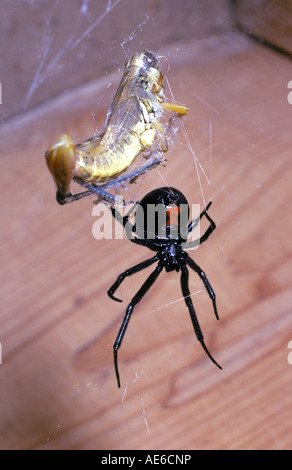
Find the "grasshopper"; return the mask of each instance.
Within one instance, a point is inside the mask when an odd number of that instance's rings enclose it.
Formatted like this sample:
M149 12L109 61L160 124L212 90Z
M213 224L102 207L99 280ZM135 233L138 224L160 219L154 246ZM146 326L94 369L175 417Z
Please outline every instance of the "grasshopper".
M160 163L159 154L168 150L166 131L160 120L164 112L168 111L172 113L172 117L169 122L188 113L189 108L184 105L165 101L165 91L163 75L159 67L158 59L149 51L143 51L133 55L126 63L124 72L119 85L108 112L104 132L75 145L69 135L62 135L57 143L46 151L45 156L48 168L56 184L57 189L56 198L58 203L62 205L78 200L93 193L98 196L98 201L103 200L114 206L115 197L106 191L109 187L134 179ZM134 161L137 156L144 152L152 154L155 150L158 156L140 168L125 175L120 176ZM71 194L70 186L73 179L87 190L76 194Z

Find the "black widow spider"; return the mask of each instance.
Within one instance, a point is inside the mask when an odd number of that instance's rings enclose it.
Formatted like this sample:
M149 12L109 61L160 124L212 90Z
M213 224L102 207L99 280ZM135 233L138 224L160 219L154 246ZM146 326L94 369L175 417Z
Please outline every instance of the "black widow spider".
M156 252L154 256L128 269L119 275L116 281L107 292L112 299L121 302L114 294L117 289L126 277L138 272L158 261L156 268L149 276L128 305L125 315L113 347L115 371L118 385L120 388L120 378L118 368L118 350L121 345L134 308L154 283L164 267L167 272L181 270L181 287L185 302L189 310L196 337L211 360L218 368L222 369L209 352L204 342L204 338L196 315L190 294L188 282L189 275L188 266L196 272L203 282L206 290L213 303L213 309L216 317L219 321L214 292L204 272L181 247L190 248L206 241L210 235L215 230L216 225L207 212L211 204L211 201L197 218L188 224L189 216L189 207L188 202L184 195L176 189L169 187L162 187L149 192L140 202L135 205L135 225L131 224L128 220L133 209L123 218L116 208L111 208L112 214L124 227L127 237L131 242L147 247ZM197 225L199 221L204 215L211 224L198 240L187 242L188 235ZM154 218L149 216L149 210L151 206L155 206Z

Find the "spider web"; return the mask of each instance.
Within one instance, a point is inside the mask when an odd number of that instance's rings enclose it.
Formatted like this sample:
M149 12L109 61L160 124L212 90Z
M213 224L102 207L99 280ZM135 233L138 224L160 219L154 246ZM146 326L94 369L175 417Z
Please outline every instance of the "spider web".
M90 0L82 0L80 7L80 13L74 28L70 33L62 46L58 48L54 42L54 37L51 28L51 17L57 16L60 5L60 1L54 0L50 18L44 18L44 28L41 40L41 49L37 66L32 81L26 94L21 103L21 111L27 111L36 94L40 93L57 69L63 68L69 57L76 55L79 58L86 59L86 43L90 38L91 34L103 23L106 23L112 12L122 3L126 4L126 0L109 0L105 3L102 13L96 18L92 18L89 23L83 21L90 16L90 8L91 4ZM144 30L151 22L155 21L155 10L147 10L142 12L140 16L142 20L137 24L133 26L133 28L119 44L117 40L109 44L109 50L111 53L118 49L123 51L122 62L115 59L112 60L121 64L120 69L123 70L123 65L126 59L132 54L141 49L146 48ZM210 181L196 153L183 123L182 122L177 125L184 136L185 144L189 150L192 156L203 203L206 204L206 200L202 186L201 177L205 178L209 185ZM21 3L27 3L36 8L43 3L42 0L29 0ZM171 90L171 84L166 76L166 80L169 95L173 101L177 101ZM211 155L211 121L210 123L210 159ZM163 184L169 184L161 177ZM198 100L204 101L197 95L195 95ZM116 55L121 58L121 53ZM182 88L184 84L179 84ZM206 106L210 106L206 102Z

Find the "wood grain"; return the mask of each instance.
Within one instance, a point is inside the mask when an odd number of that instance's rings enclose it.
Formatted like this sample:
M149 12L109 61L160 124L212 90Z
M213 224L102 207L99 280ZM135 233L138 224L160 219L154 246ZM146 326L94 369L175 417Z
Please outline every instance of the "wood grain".
M210 212L217 224L217 230L204 245L190 254L206 272L217 294L220 321L215 321L210 300L195 274L190 276L192 297L209 349L224 369L220 372L208 359L195 338L188 312L181 296L178 273L164 273L136 309L119 355L122 389L117 389L112 357L112 345L127 304L150 270L146 270L126 280L118 291L124 303L118 304L108 298L106 292L120 272L152 255L146 248L133 246L126 240L95 240L92 235L92 203L88 199L61 208L55 201L54 186L41 155L63 131L77 140L90 134L103 123L114 89L104 81L76 91L73 99L69 95L9 124L1 130L2 171L1 288L0 340L2 345L0 445L2 449L291 449L292 421L291 417L292 367L288 362L288 342L292 340L291 321L291 127L292 107L287 100L287 84L292 78L291 63L284 57L237 34L231 34L186 45L178 63L170 61L169 80L176 98L192 108L184 124L193 152L186 143L182 130L169 154L166 166L149 174L129 191L139 199L148 191L166 183L182 190L192 204L213 201Z
M276 2L267 2L264 0L237 0L234 4L234 11L237 22L241 29L257 38L260 41L265 41L270 44L289 54L292 52L292 3L284 0L279 0Z

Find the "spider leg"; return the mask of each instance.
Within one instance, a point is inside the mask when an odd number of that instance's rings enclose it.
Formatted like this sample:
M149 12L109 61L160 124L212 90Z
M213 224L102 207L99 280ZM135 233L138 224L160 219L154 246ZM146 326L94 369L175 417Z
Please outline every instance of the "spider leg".
M195 228L202 217L206 214L212 203L212 201L210 201L205 208L196 219L192 220L191 221L188 225L187 229L186 230L183 235L185 236L189 233Z
M213 202L209 202L209 203L197 219L191 221L187 229L182 238L186 238L187 232L190 233L198 223L201 218L205 215L205 216L210 223L210 225L202 236L198 239L194 240L190 242L183 243L183 248L186 249L196 246L206 241L214 230L216 229L216 225L212 218L211 218L207 212L208 209L212 203Z
M118 386L120 389L120 378L118 368L118 349L120 348L125 332L130 320L130 318L135 306L142 298L150 288L153 284L162 270L163 268L162 263L159 263L153 272L149 276L138 291L129 304L127 308L126 313L119 331L117 336L113 347L114 357L114 362L115 370Z
M205 215L205 216L210 223L210 225L203 235L204 236L200 237L200 244L206 241L211 234L216 228L216 224L206 211L208 207L207 205L207 207L205 210L203 215Z
M188 280L189 276L188 269L186 265L181 265L181 286L183 295L190 314L193 325L197 339L201 344L208 356L211 360L218 368L223 369L216 361L208 350L204 342L204 338L197 318L191 298L188 284Z
M203 282L206 289L210 298L211 298L213 305L214 312L217 319L219 321L219 317L216 304L216 297L215 293L210 284L204 272L193 260L190 256L186 254L186 260L188 264L199 276Z
M111 213L112 211L112 215L124 228L128 222L128 219L131 214L134 210L138 203L135 203L130 209L125 216L122 216L118 210L114 207L110 207ZM133 227L132 223L131 226Z
M146 268L158 260L158 256L156 254L155 256L136 265L128 269L119 275L117 279L107 292L110 298L111 298L116 301L121 302L123 301L119 299L113 295L117 289L119 287L126 277L136 273Z
M125 229L126 235L128 239L132 242L156 251L161 247L161 243L158 243L154 240L134 237L136 234L136 230L134 230L135 225L131 224L128 220L129 216L131 213L139 203L137 202L128 212L125 216L122 216L118 210L114 207L110 207L113 216ZM140 234L142 237L145 235L140 232ZM138 234L139 237L139 231Z
M111 206L110 209L113 217L124 227L126 235L129 240L132 240L133 228L135 226L128 221L129 217L134 210L138 203L135 203L130 209L125 216L122 216L118 210L116 208Z

